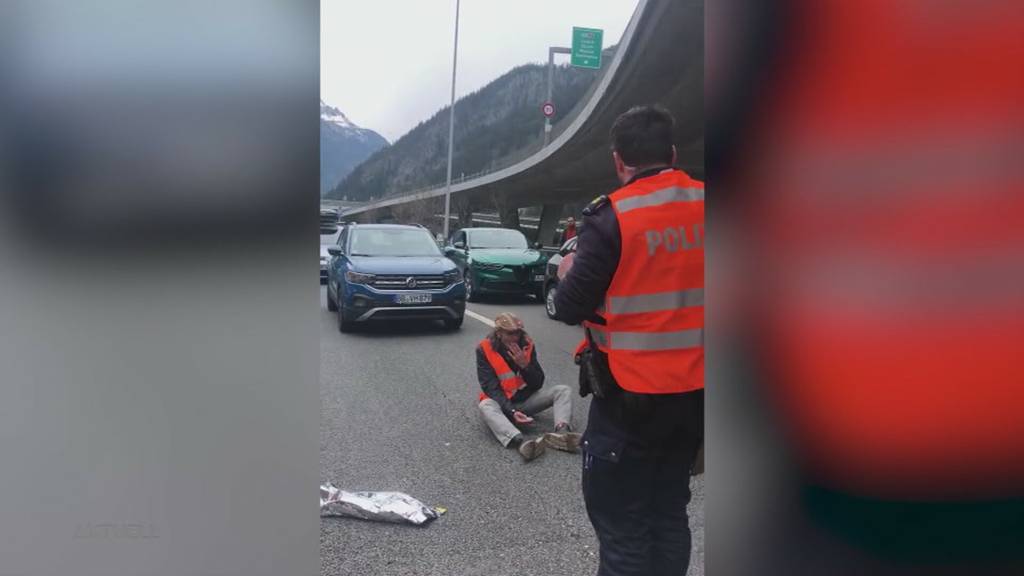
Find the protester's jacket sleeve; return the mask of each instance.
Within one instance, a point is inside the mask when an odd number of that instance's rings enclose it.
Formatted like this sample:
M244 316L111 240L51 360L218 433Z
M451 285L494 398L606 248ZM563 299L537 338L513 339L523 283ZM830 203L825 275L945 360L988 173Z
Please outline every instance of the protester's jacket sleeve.
M487 396L497 402L503 412L507 416L511 418L513 411L512 405L510 401L505 395L497 375L487 359L485 354L481 348L477 346L476 351L476 359L478 380L482 390Z
M594 312L603 301L619 262L621 247L621 235L615 213L608 202L599 199L584 211L583 224L578 229L577 248L571 268L559 285L555 298L556 318L572 326L586 320L598 321Z

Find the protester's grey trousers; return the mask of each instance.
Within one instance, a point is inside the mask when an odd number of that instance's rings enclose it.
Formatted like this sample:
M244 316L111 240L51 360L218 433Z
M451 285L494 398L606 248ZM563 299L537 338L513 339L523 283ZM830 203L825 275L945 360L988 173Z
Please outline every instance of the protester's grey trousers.
M571 424L572 400L570 387L563 385L557 385L549 387L543 387L521 403L513 403L514 408L530 416L554 406L554 421L556 426L561 423ZM498 403L487 397L479 403L479 409L484 420L494 435L503 446L507 445L520 431L502 411Z

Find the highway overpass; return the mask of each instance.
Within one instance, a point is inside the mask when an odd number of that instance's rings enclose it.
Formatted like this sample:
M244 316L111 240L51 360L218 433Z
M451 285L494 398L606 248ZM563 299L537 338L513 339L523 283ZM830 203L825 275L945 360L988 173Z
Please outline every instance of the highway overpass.
M704 177L703 114L704 33L704 0L640 0L616 52L599 77L589 96L571 113L550 144L522 160L508 167L452 184L452 209L466 220L473 211L499 209L504 225L519 227L518 208L529 206L544 206L540 227L541 238L552 233L565 204L579 204L616 188L617 183L609 151L608 134L615 117L634 105L656 103L670 110L678 121L675 135L680 167L699 179ZM438 203L443 201L446 187L442 186L409 194L389 197L346 210L344 218L368 221L389 220L409 213L411 203L430 204L423 214L433 214Z

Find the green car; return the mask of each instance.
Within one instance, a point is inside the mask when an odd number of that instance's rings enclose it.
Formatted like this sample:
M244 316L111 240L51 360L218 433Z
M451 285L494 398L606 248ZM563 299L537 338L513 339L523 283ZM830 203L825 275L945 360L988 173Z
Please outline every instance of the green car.
M463 273L468 301L477 301L481 295L490 294L515 295L530 294L543 301L543 292L546 258L540 251L531 248L525 236L518 230L499 228L464 228L452 234L451 242L445 249L446 256L455 262Z

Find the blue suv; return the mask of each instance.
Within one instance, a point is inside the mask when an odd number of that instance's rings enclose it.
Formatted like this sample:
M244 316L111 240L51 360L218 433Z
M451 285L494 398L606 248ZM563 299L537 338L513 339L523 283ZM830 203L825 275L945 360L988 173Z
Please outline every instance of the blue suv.
M461 275L455 263L445 257L426 228L419 226L387 224L349 224L343 227L336 243L326 248L331 257L328 265L327 296L327 310L337 313L339 331L348 332L358 323L392 319L442 319L448 329L456 330L462 325L465 310L466 294Z

